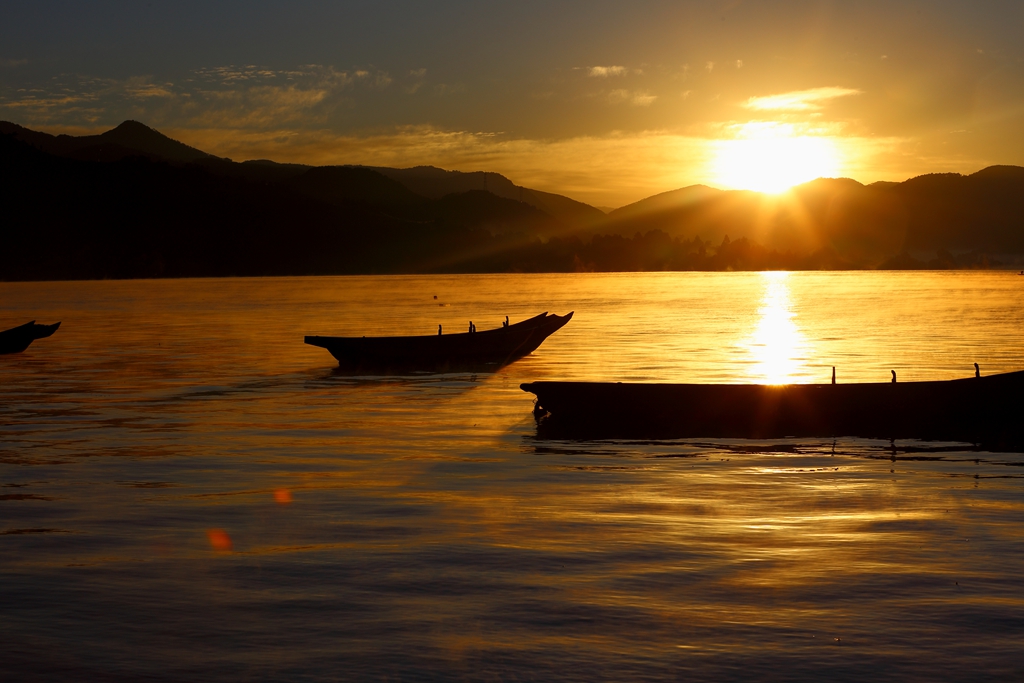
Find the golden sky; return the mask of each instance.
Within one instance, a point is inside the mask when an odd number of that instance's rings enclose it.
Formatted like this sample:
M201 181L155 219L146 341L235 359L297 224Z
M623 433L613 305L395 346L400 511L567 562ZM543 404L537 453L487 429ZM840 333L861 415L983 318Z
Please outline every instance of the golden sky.
M176 3L152 8L117 2L15 2L5 3L6 19L0 27L0 118L51 132L101 131L131 117L211 153L239 160L261 158L314 164L429 165L503 173L517 183L612 207L690 184L775 191L818 176L847 176L865 183L939 171L972 172L991 164L1024 164L1024 2L1011 2L764 2L533 2L268 2Z

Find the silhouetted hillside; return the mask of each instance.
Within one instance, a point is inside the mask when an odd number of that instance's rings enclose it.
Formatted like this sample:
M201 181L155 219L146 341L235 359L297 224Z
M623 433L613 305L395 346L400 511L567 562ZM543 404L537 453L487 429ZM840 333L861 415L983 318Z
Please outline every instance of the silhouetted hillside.
M528 204L496 196L487 191L478 190L443 196L433 204L433 210L438 218L459 226L467 227L482 228L495 235L515 235L545 238L570 233L571 229L551 216Z
M744 238L781 252L810 254L829 249L853 267L877 267L901 253L936 254L940 249L952 252L985 252L1003 259L1024 253L1024 169L1017 167L992 167L968 176L949 174L917 177L902 183L877 183L865 186L851 179L817 179L776 197L747 191L721 191L699 185L661 194L613 211L599 228L602 232L625 235L656 230L686 240L696 238L716 244L726 238Z
M187 163L215 157L170 138L136 121L126 121L115 128L99 135L85 136L51 135L30 130L9 122L0 122L0 134L7 134L49 154L86 160L103 161L114 161L131 156L142 156L167 161Z
M413 193L400 184L380 174L365 168L340 166L309 168L287 180L287 185L295 189L298 193L336 205L357 202L380 206L393 206L397 207L418 206L428 204L423 198Z
M465 258L476 258L493 238L488 232L431 219L414 221L391 215L366 202L333 197L331 202L311 197L287 183L265 184L215 175L197 165L178 167L138 157L103 163L48 156L8 136L0 136L0 171L4 180L0 190L4 218L0 232L0 279L53 279L399 272L433 271Z
M306 176L312 185L303 192L323 198L338 196L353 200L360 191L360 187L347 187L348 181L367 177L355 172L346 175L341 171L330 172L337 181L336 187L320 173L306 175L313 167L297 164L282 164L267 160L237 163L211 155L178 142L138 122L126 121L114 129L100 135L78 137L40 133L9 122L0 122L0 131L51 155L90 161L111 162L133 157L142 157L175 165L198 164L215 175L263 183L277 183L290 180L303 185L299 177ZM496 196L526 204L539 210L537 228L513 219L487 216L489 225L513 224L525 234L571 233L591 227L604 218L603 212L570 198L517 186L499 173L466 173L429 167L405 169L338 166L327 168L361 168L388 177L392 182L391 194L401 204L412 203L408 196L399 199L400 185L421 198L438 199L447 195L484 190ZM379 205L385 198L376 195L362 199ZM557 231L551 226L551 217L558 222Z
M263 160L237 163L190 148L136 122L127 122L99 136L49 136L8 123L0 124L0 244L0 280L186 276L432 272L899 268L972 268L1019 262L1024 251L1024 168L992 167L968 176L940 174L866 186L849 179L819 179L777 196L696 186L657 195L607 214L562 196L521 188L497 174L447 172L436 168L386 169L352 166L311 167Z
M1024 253L1024 168L1013 166L993 166L967 176L956 174L934 174L917 177L887 190L899 199L906 214L906 248L913 251L934 251L940 249L952 251L982 250L992 253Z
M603 223L605 213L591 206L560 195L518 186L500 174L487 172L471 172L449 171L430 166L420 166L406 169L371 167L376 171L401 183L412 191L425 197L437 199L447 195L475 191L485 191L497 196L527 204L536 208L563 223L574 231L585 231Z
M661 213L673 211L684 208L720 195L722 191L702 185L696 185L657 194L634 203L611 211L607 215L607 223L627 223L633 220L639 220L648 219Z

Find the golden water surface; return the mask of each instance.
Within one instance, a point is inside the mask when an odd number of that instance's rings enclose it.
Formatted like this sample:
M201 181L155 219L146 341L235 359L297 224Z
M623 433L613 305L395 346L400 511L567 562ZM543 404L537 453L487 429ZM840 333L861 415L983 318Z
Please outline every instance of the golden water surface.
M1024 454L980 452L965 444L841 440L594 442L538 440L523 381L565 379L704 382L828 382L834 365L840 382L951 378L1024 369L1024 278L1010 273L697 273L308 278L0 284L0 326L62 320L60 331L18 355L0 356L0 671L50 680L951 680L1010 680L1024 676L1024 469ZM302 344L302 335L430 334L500 326L502 320L573 310L575 318L532 355L494 374L355 377L336 374L326 351Z

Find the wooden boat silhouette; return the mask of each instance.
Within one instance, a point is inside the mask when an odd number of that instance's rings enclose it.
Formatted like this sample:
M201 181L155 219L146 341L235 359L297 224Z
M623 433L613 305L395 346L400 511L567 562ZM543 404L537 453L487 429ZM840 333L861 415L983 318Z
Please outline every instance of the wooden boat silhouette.
M499 328L483 331L421 336L371 337L345 337L305 336L304 343L327 349L339 362L339 368L352 371L377 372L473 370L494 371L536 350L549 336L569 322L573 313L562 316L545 314Z
M1024 371L943 381L844 384L738 385L667 384L538 381L521 385L522 390L535 394L539 435L555 438L618 438L727 437L747 438L860 436L891 439L908 438L967 441L990 444L1021 444L1024 425Z
M33 341L51 336L57 330L61 323L59 322L49 325L36 324L35 320L23 325L0 332L0 354L8 354L24 352Z

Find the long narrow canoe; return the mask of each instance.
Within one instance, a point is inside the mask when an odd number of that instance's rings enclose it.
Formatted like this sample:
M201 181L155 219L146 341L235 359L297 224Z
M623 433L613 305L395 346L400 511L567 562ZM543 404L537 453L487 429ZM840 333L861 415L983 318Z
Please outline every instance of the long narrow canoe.
M573 313L561 316L546 313L507 326L483 331L421 336L381 337L343 337L305 336L305 343L326 349L339 361L339 368L354 371L379 372L395 372L419 370L438 371L467 369L489 371L496 370L536 350L549 336L569 322Z
M35 320L23 325L0 332L0 354L8 354L24 352L33 341L51 336L60 327L60 322L49 325L36 324Z
M542 435L584 438L618 437L629 438L712 437L764 438L789 436L907 438L963 440L978 443L1019 443L1024 427L1024 371L944 381L893 383L758 385L649 384L637 383L537 382L522 384L520 388L537 396L535 411Z

